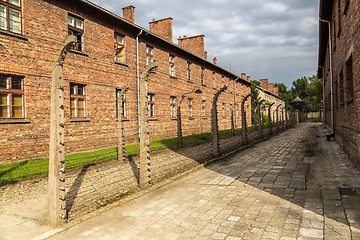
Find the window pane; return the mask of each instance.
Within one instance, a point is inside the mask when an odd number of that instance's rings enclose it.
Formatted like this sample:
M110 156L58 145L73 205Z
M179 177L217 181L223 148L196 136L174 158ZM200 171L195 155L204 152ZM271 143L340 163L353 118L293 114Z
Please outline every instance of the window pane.
M13 117L16 118L21 118L23 117L22 108L23 107L13 107Z
M74 22L74 18L72 16L68 16L68 25L73 26L75 26Z
M22 95L17 95L13 94L12 96L13 106L20 106L24 105L22 103Z
M10 3L19 7L20 7L20 0L9 0L9 4Z
M78 108L84 108L85 107L85 103L84 99L78 99Z
M0 88L3 88L7 89L8 87L8 77L2 76L0 76Z
M78 117L85 117L85 110L81 108L79 108L78 111Z
M73 108L70 109L71 117L76 117L75 114L75 109Z
M83 30L83 21L79 19L75 19L76 23L76 26L75 27Z
M21 33L21 16L19 11L15 10L10 8L9 11L10 18L9 19L10 31L16 33Z
M78 91L77 95L79 95L84 96L85 94L84 90L84 86L80 85L78 85Z
M75 99L71 99L70 103L70 107L73 108L75 108Z
M10 88L15 89L20 89L21 91L22 87L22 79L12 78L11 84L12 82L12 87Z
M8 107L6 106L0 106L0 117L5 118L9 117L8 111Z
M5 6L1 5L0 6L0 29L6 30L6 10Z
M5 106L9 105L8 102L7 98L7 94L0 94L0 104L1 106Z

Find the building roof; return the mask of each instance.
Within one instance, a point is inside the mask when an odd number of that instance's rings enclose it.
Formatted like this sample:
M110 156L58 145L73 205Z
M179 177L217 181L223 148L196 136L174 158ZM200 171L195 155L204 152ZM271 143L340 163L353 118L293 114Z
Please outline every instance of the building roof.
M290 103L304 103L304 101L303 100L298 97L300 96L298 96Z
M128 30L136 37L140 32L142 33L138 38L146 39L152 43L156 43L167 49L168 49L182 55L191 60L207 67L221 72L225 74L230 78L237 79L237 81L248 85L253 85L245 79L243 79L235 74L212 63L184 49L173 43L166 40L144 28L128 21L117 15L87 0L76 0L76 1L84 4L89 7L93 10L99 11L116 20L122 23L123 26Z

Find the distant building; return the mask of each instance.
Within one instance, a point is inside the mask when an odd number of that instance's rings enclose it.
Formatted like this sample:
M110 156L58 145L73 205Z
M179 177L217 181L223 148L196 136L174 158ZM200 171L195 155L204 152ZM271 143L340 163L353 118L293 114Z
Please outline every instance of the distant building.
M360 66L360 15L360 0L320 0L319 38L318 77L323 79L324 90L323 96L325 124L331 135L333 135L347 153L354 159L360 160Z

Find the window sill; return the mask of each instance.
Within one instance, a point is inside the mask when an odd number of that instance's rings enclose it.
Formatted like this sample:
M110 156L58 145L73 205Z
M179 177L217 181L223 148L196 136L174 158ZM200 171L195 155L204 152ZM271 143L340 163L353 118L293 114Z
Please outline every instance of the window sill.
M124 118L123 117L122 122L127 122L131 120L128 118ZM116 119L116 122L118 122L118 119Z
M156 118L152 118L154 117L147 119L150 121L158 121L158 119Z
M175 117L171 117L171 120L177 120L177 118Z
M4 30L0 30L0 33L3 34L14 37L24 40L28 41L28 38L20 34L12 33Z
M70 122L90 122L90 119L86 118L84 119L78 118L80 119L70 119Z
M201 86L206 87L208 87L204 84L201 84Z
M11 120L0 120L0 124L28 124L32 122L30 120L20 119L15 119Z
M87 53L80 51L71 49L67 50L72 53L78 54L81 55L88 57L89 55Z
M190 120L194 120L196 118L192 117L187 118Z
M115 64L123 66L128 67L128 65L124 63L116 61L114 61Z
M170 75L170 78L177 79L177 77L175 76Z
M216 87L213 87L214 90L217 90Z

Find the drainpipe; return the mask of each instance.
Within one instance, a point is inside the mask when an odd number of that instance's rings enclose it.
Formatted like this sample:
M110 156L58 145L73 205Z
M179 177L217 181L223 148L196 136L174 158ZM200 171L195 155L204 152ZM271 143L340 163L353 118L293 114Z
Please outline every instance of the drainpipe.
M239 78L239 77L235 79L234 82L234 125L235 129L237 125L236 124L236 120L237 116L236 111L237 107L236 109L236 82Z
M331 29L331 25L330 21L319 18L319 21L328 24L329 40L329 53L330 61L329 59L330 71L330 78L331 86L330 90L331 100L331 136L335 135L334 134L334 113L333 94L333 80L332 61L332 46ZM323 94L325 94L324 92Z
M323 87L322 85L323 89L323 127L326 128L326 116L325 112L326 114L325 106L324 95L325 91L324 76L324 67L320 66L318 67L322 69L322 83Z
M140 140L140 89L139 68L139 37L143 32L143 30L142 29L136 37L136 70L137 88L137 97L138 115L138 137Z

